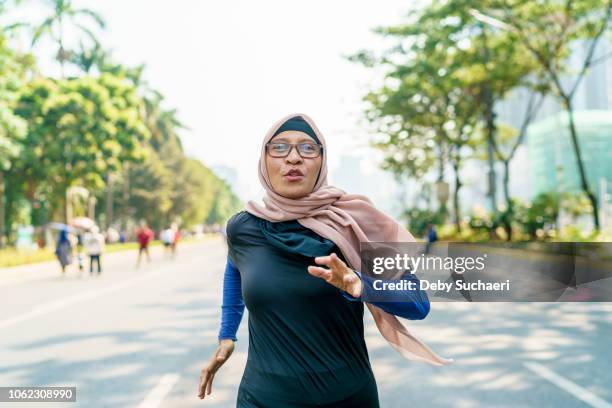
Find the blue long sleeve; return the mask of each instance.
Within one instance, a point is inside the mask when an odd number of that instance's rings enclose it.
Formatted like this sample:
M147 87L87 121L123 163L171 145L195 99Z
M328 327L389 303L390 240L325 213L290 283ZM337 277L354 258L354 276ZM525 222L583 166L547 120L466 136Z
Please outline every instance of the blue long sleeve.
M223 298L221 320L221 325L218 338L219 340L226 339L231 339L237 342L236 334L244 312L245 307L241 291L241 279L239 271L234 265L228 256L224 274L223 289Z
M429 312L430 308L430 303L427 295L425 291L420 289L412 290L401 290L403 291L391 290L387 290L383 292L385 301L374 301L368 302L374 305L393 315L412 320L421 320L425 318ZM362 279L363 288L361 296L357 299L345 291L341 291L342 295L349 300L354 301L368 301L368 299L380 299L381 295L381 291L374 290L374 281L377 279L367 276L363 276L359 271L353 271ZM403 280L407 280L415 282L415 287L419 289L419 279L413 274L409 272L402 277Z
M228 256L224 274L223 291L223 297L220 332L218 336L219 340L230 339L237 341L236 334L242 318L245 307L241 291L241 279L239 271ZM398 291L394 290L385 292L385 301L375 301L369 302L392 314L404 318L414 320L424 319L430 311L430 304L426 292L421 290L410 290ZM363 285L362 295L357 299L344 291L340 291L345 298L351 301L366 301L370 298L380 298L380 293L374 289L374 277L364 276L359 272L355 271L362 281ZM418 288L419 280L415 275L407 272L402 279L415 281Z

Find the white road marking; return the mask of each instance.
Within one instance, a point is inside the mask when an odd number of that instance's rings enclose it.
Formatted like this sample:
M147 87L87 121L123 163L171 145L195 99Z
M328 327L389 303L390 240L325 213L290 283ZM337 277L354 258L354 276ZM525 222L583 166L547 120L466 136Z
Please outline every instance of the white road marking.
M524 362L523 365L540 376L589 405L595 408L612 408L612 404L611 404L577 384L559 375L541 364L533 362Z
M79 294L46 303L35 308L29 312L1 321L0 322L0 329L52 312L83 301L88 300L132 286L137 284L144 280L154 277L164 272L161 268L159 271L144 272L144 275L138 276L120 283L99 289L92 290Z
M181 376L176 373L167 373L160 378L157 385L153 388L142 402L137 408L158 408Z

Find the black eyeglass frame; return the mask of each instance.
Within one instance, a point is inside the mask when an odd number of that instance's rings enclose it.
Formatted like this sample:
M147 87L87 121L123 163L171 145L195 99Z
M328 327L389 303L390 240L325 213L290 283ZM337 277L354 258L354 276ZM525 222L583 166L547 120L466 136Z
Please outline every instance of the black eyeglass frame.
M293 149L296 148L299 156L304 159L314 159L320 157L323 153L324 148L322 144L317 143L305 142L299 143L277 142L268 142L266 145L266 151L271 157L278 158L284 158L288 157ZM301 145L305 145L303 144L318 146L319 150L317 156L309 157L303 157L298 147L296 146ZM280 156L275 156L270 153L270 146L274 144L285 144L291 146L286 155Z

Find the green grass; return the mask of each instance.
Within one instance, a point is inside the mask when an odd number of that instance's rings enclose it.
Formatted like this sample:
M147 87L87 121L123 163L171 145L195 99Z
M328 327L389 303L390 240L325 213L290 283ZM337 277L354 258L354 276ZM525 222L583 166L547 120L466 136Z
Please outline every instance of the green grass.
M18 250L14 248L6 248L1 250L0 251L0 268L40 262L47 261L55 258L55 256L50 249L33 250L29 251L25 250Z
M4 268L53 260L57 259L53 249L48 248L37 250L18 250L15 248L6 248L4 249L0 249L0 268ZM127 243L116 243L106 245L104 253L110 253L128 250L138 249L138 242L129 242ZM194 238L181 239L181 243L187 242L202 241ZM162 241L156 240L151 242L150 246L160 246ZM212 238L208 234L204 239L204 240Z

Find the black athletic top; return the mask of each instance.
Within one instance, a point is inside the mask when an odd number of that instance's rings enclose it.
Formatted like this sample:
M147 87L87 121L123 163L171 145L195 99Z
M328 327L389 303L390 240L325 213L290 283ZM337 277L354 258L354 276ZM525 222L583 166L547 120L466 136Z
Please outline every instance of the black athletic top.
M343 297L338 289L319 278L309 275L306 266L315 265L314 258L295 253L290 253L274 246L263 234L259 218L243 211L232 217L227 226L229 257L240 272L244 302L249 312L249 346L247 363L240 387L252 394L261 396L269 406L295 406L299 404L329 404L346 398L363 387L364 383L373 379L363 332L363 303L350 301ZM340 251L336 247L336 253L342 258ZM329 255L325 252L315 256Z
M364 307L363 302L349 300L343 291L308 273L307 266L315 264L314 257L328 255L333 251L346 262L339 248L332 242L303 227L296 221L272 223L242 210L232 217L227 224L228 258L240 273L242 297L249 312L249 345L247 362L240 386L238 398L238 407L256 407L352 406L358 394L361 407L378 407L378 395L365 344L363 319Z

